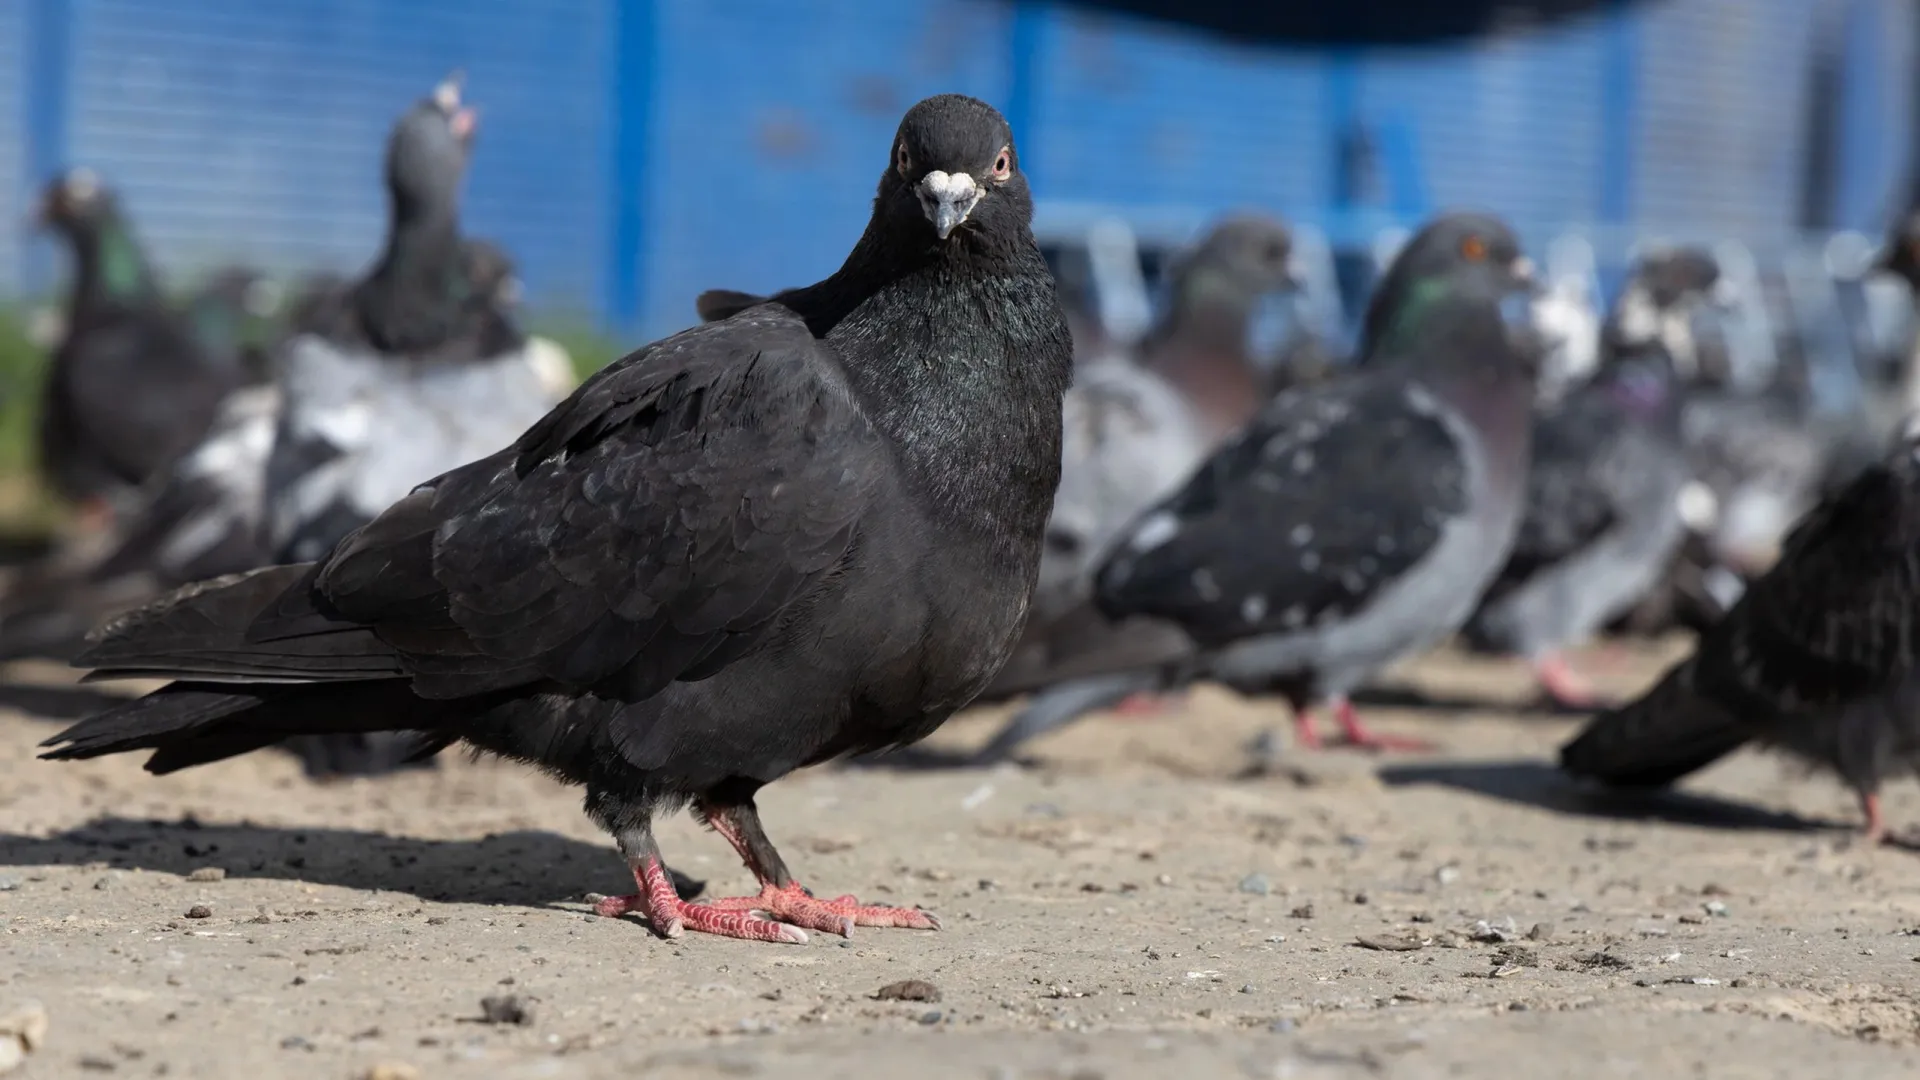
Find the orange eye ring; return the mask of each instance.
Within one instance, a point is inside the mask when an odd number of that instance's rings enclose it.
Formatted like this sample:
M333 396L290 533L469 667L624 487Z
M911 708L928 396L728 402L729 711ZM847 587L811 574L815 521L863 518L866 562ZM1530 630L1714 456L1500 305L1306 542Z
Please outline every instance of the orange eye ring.
M994 161L991 177L995 182L1003 182L1010 178L1012 165L1012 155L1009 147L1003 147Z
M1463 257L1470 261L1477 262L1483 261L1487 257L1488 251L1486 243L1479 236L1469 236L1462 242L1460 250Z

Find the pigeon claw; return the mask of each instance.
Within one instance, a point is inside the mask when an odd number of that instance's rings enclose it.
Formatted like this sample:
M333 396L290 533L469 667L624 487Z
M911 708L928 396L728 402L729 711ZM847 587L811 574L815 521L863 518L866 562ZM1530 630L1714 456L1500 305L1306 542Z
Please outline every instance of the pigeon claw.
M602 897L594 903L594 912L602 917L617 918L632 913L642 915L659 935L669 939L676 938L688 931L742 939L799 944L806 943L807 935L797 926L758 917L745 908L731 906L733 901L718 901L711 904L686 902L679 897L668 874L658 860L649 860L636 871L637 893L625 896Z
M851 894L828 900L822 900L812 896L796 882L783 887L766 884L758 896L715 899L711 902L714 907L737 912L762 912L780 922L847 937L855 926L939 930L942 924L933 914L918 909L863 905Z
M1534 664L1536 677L1542 689L1554 703L1564 708L1580 711L1589 711L1605 706L1599 694L1591 684L1570 666L1562 656L1550 653L1540 657Z
M1394 751L1413 752L1430 752L1436 749L1435 744L1421 739L1375 733L1363 724L1351 702L1343 697L1334 702L1334 714L1343 736L1342 741L1333 745L1378 752ZM1324 744L1315 730L1312 710L1298 709L1295 714L1296 742L1303 749L1320 749Z

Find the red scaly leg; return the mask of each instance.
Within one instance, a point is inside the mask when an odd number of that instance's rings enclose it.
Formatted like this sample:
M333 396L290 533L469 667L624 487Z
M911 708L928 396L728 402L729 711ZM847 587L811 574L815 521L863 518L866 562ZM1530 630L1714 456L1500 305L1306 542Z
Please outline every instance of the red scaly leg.
M1132 717L1148 717L1161 713L1166 708L1163 700L1157 695L1144 691L1131 694L1113 706L1112 711L1116 715Z
M635 868L635 877L639 892L628 896L604 897L595 903L593 911L600 916L614 918L630 913L639 913L664 938L677 938L685 930L743 939L776 942L805 943L806 934L793 926L757 917L745 911L683 901L679 898L669 875L657 857L648 857Z
M1886 830L1878 793L1862 793L1860 797L1861 805L1865 820L1863 835L1864 842L1870 846L1877 846L1886 840Z
M1599 697L1592 685L1569 665L1559 652L1547 652L1536 658L1533 664L1537 679L1548 696L1559 705L1571 709L1588 710L1600 706Z
M1434 744L1421 739L1373 733L1364 726L1350 700L1343 695L1334 700L1335 717L1345 736L1344 744L1358 748L1377 751L1404 751L1421 752L1435 749Z
M848 937L854 926L941 929L940 921L930 913L915 909L860 904L854 896L844 895L831 900L817 899L792 878L762 828L751 799L722 805L702 800L695 809L717 833L729 841L762 886L758 896L715 899L710 906L732 912L763 911L782 922Z
M1322 743L1315 727L1314 716L1312 708L1296 705L1293 709L1293 718L1296 746L1302 749L1315 750L1322 748Z

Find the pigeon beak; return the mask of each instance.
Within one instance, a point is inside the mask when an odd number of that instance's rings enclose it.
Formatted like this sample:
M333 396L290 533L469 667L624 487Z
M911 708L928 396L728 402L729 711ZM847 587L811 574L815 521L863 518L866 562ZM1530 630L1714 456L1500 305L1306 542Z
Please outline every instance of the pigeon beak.
M1530 288L1536 284L1536 273L1534 261L1524 254L1515 258L1510 264L1510 272L1516 281Z
M448 122L452 132L463 145L470 142L477 127L477 113L472 107L462 107L454 111Z
M948 173L934 169L922 179L916 190L923 211L934 226L938 238L944 241L967 219L984 194L968 173Z

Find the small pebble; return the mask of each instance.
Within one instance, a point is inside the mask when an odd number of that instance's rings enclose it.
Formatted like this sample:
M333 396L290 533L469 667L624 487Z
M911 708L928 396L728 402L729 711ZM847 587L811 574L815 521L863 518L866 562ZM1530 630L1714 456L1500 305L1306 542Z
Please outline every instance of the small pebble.
M93 884L93 889L98 890L105 890L111 887L115 883L112 874L98 879Z
M1290 913L1290 918L1303 920L1315 918L1315 909L1312 903L1295 906Z
M9 1037L0 1037L0 1074L10 1073L23 1066L26 1056L26 1050L17 1038Z
M23 881L18 876L10 875L0 875L0 892L13 891L19 889Z
M84 1055L78 1059L77 1063L82 1071L91 1072L115 1072L118 1066L111 1060L95 1055Z
M1265 896L1271 893L1272 887L1269 879L1265 874L1254 873L1246 876L1238 883L1238 890L1243 893L1254 895Z
M1536 923L1531 927L1526 936L1529 940L1538 941L1548 941L1552 939L1553 930L1544 923Z
M1244 994L1251 994L1255 992L1255 988L1250 984L1246 984L1240 988L1239 993Z
M420 1070L410 1064L400 1063L384 1063L373 1066L362 1075L362 1080L421 1080L422 1076Z
M1290 1018L1280 1018L1269 1024L1268 1029L1271 1033L1282 1034L1287 1034L1296 1030L1298 1025L1296 1021Z
M876 1000L893 1000L927 1002L938 1002L943 999L940 990L928 981L912 979L899 981L882 987L873 995Z
M1703 906L1708 915L1718 917L1724 917L1728 915L1728 906L1723 902L1717 899L1707 901Z
M186 918L193 919L206 919L212 917L212 911L207 905L193 905L184 914Z
M303 1050L311 1052L315 1049L314 1044L302 1036L289 1036L281 1039L280 1046L282 1050Z
M487 1024L527 1026L534 1022L533 1013L528 1003L519 996L510 994L484 997L481 1003L482 1018Z
M1442 866L1435 873L1435 878L1440 885L1451 885L1459 879L1460 873L1459 868L1452 866Z
M1355 943L1361 947L1377 951L1405 952L1419 950L1430 941L1409 934L1397 933L1386 933L1374 935L1364 935L1357 938Z
M187 877L188 882L205 883L224 881L228 873L224 868L215 866L196 868Z
M926 1025L938 1024L941 1021L943 1013L939 1010L930 1010L919 1016L919 1023Z

